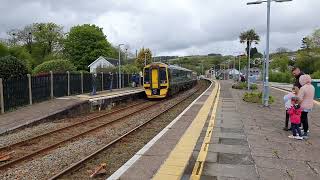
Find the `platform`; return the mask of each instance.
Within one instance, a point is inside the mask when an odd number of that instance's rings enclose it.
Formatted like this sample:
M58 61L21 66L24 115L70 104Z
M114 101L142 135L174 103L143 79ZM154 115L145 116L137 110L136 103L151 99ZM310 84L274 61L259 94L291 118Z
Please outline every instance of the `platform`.
M320 106L316 105L309 116L310 136L308 140L301 141L287 138L292 132L283 131L285 110L282 98L285 92L271 88L271 95L275 96L275 101L269 109L257 104L246 103L241 98L246 91L231 89L232 81L220 81L221 88L216 84L208 89L200 98L195 101L169 125L108 179L205 179L215 179L219 180L232 179L305 179L320 179L320 139Z
M116 89L112 91L102 91L97 93L97 95L92 96L88 94L77 95L73 96L68 96L54 99L19 108L17 110L0 115L0 135L7 132L11 131L48 120L58 118L62 116L76 115L80 113L84 113L89 111L91 109L89 107L91 103L99 104L101 100L102 101L120 98L125 98L144 92L143 88L125 88L121 89Z

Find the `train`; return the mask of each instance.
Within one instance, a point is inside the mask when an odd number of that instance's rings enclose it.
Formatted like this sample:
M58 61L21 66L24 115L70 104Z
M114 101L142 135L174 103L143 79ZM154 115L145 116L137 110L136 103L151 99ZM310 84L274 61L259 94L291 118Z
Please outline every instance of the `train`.
M183 90L190 89L197 84L197 78L196 73L188 69L181 67L173 65L168 65L164 63L159 62L155 62L145 66L143 69L143 85L147 98L154 99L165 98L173 95Z

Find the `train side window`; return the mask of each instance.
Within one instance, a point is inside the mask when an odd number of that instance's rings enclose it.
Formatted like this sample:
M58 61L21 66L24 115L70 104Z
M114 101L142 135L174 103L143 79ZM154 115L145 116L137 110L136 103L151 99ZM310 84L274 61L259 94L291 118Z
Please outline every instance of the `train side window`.
M149 68L145 68L144 71L144 83L150 83L150 69Z
M166 68L162 67L160 69L160 79L161 83L166 83L167 79L166 72Z

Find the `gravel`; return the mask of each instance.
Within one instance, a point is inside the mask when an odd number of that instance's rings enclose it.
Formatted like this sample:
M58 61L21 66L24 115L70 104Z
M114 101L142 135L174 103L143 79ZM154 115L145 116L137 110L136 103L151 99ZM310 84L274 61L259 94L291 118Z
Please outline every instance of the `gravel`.
M31 138L44 133L45 132L52 131L61 128L65 127L74 123L76 123L98 115L103 114L110 111L111 110L105 110L98 112L98 111L90 113L90 114L83 116L72 118L63 118L65 119L56 120L53 122L48 122L44 123L34 126L28 127L26 128L13 133L2 135L0 137L0 148L6 146ZM138 101L128 103L127 105L139 102L141 100L136 100ZM124 104L120 104L119 106L114 109L120 108L124 106Z
M148 117L155 115L160 111L167 108L172 103L173 103L184 96L181 95L176 98L167 101L157 108L152 108L152 110L148 110L144 113L140 113L129 118L124 121L117 122L101 130L74 141L52 151L49 154L39 157L3 172L0 171L0 179L46 179L50 177L54 174L86 156L100 148L107 143L127 132L138 125L146 121ZM120 150L116 148L114 153L109 154L107 157L108 163L115 164L110 166L110 172L108 174L114 171L119 167L154 136L159 132L179 114L196 96L193 96L179 106L178 110L171 109L166 115L162 115L163 120L157 120L153 122L161 123L145 129L149 129L139 137L133 135L132 139L127 139L128 143L120 144ZM51 128L58 128L56 123L46 123L32 128L28 128L17 133L11 134L1 137L7 144L9 140L16 141L28 137L33 136L38 132L42 132L50 129ZM88 170L80 171L85 174L81 177L88 177ZM61 126L66 122L63 119ZM121 159L120 161L116 161L117 157ZM107 152L113 152L112 150Z

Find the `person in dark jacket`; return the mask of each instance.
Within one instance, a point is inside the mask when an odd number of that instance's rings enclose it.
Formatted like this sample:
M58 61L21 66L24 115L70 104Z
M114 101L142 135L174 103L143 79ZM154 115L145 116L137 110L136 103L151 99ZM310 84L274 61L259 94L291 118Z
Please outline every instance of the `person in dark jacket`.
M299 88L299 90L302 86L299 81L300 76L304 75L304 74L300 69L299 67L293 67L292 69L292 73L296 80L295 81L294 86Z

